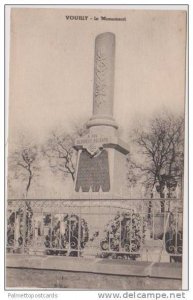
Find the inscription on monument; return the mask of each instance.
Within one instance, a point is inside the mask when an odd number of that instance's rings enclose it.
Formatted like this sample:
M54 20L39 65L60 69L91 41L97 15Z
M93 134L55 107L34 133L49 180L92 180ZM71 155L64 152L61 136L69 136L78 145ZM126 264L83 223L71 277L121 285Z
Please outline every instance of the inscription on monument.
M85 149L86 149L91 156L94 156L100 152L103 147L103 143L104 144L109 142L109 138L100 136L96 135L98 134L94 134L92 135L88 135L82 138L77 139L76 141L76 145L80 145Z
M80 189L81 186L82 192L89 192L90 189L94 192L99 192L100 188L104 192L109 192L110 190L110 182L109 169L108 154L106 150L104 149L96 156L90 156L88 152L84 149L80 155L79 162L79 167L78 171L76 184L75 189L77 193Z
M89 135L83 138L80 138L76 140L76 144L84 145L88 144L101 143L108 143L109 141L110 140L106 137L98 137L97 135L89 136Z

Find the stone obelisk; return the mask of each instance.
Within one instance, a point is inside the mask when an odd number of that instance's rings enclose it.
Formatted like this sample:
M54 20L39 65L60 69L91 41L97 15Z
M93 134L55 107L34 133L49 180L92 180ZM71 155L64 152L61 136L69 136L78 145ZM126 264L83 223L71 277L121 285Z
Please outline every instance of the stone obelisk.
M88 123L88 127L103 125L118 128L118 127L113 117L114 80L115 51L115 34L107 32L109 33L103 33L97 36L95 42L94 78L93 105L93 115Z
M115 34L108 32L97 35L95 42L94 78L93 95L93 114L87 124L89 131L89 133L83 137L77 139L74 147L78 152L75 185L75 193L79 193L79 199L81 194L83 198L92 194L92 196L98 198L98 193L102 194L102 198L119 198L123 193L126 187L126 156L128 153L128 146L119 139L118 134L118 126L113 117L114 89L115 48Z

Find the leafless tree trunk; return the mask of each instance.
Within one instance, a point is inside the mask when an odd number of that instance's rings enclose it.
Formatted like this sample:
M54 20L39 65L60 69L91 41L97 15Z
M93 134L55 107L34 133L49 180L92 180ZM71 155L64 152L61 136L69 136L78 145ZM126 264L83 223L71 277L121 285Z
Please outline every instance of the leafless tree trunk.
M30 146L22 148L21 148L13 153L9 159L11 162L9 166L9 172L15 172L15 176L18 181L21 177L26 183L25 190L25 198L27 198L32 182L34 176L38 170L37 163L36 165L37 161L38 150L36 146Z
M52 133L46 144L43 148L43 152L46 157L48 158L50 167L53 172L58 172L58 171L64 175L64 176L68 176L69 175L72 179L73 182L75 179L75 163L74 156L76 152L75 151L73 147L75 142L75 139L85 134L86 132L86 127L84 126L77 126L74 128L74 132L70 134L53 132Z

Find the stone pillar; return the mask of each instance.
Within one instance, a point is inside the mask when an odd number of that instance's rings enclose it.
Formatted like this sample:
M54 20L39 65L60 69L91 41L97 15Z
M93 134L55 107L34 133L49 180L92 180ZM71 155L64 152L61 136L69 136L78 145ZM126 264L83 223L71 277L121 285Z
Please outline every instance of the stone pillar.
M108 32L100 34L96 37L95 42L94 80L93 101L93 115L86 125L89 129L89 133L82 137L76 139L74 147L78 152L77 166L74 191L75 189L75 197L80 197L84 198L91 195L97 199L100 195L103 199L108 198L116 198L123 194L126 186L126 156L129 152L128 145L121 141L118 135L117 125L113 117L114 78L115 56L115 34Z
M87 124L88 128L94 126L111 126L115 128L119 128L113 118L113 109L114 87L114 75L115 53L115 34L108 32L100 34L96 37L95 42L95 49L94 72L93 100L93 115Z

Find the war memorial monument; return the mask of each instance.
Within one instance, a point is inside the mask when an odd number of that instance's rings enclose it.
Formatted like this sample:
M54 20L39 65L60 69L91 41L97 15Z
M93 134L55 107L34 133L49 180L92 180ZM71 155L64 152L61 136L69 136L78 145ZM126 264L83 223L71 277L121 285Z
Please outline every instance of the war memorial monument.
M78 152L77 169L75 184L75 192L83 191L83 198L86 192L102 192L103 198L120 197L122 191L126 189L126 156L129 152L128 145L119 138L118 131L118 126L113 118L114 84L115 47L115 34L108 32L97 35L95 42L95 54L94 77L93 106L93 114L91 118L87 123L87 127L89 128L89 133L83 137L76 140L75 148Z

